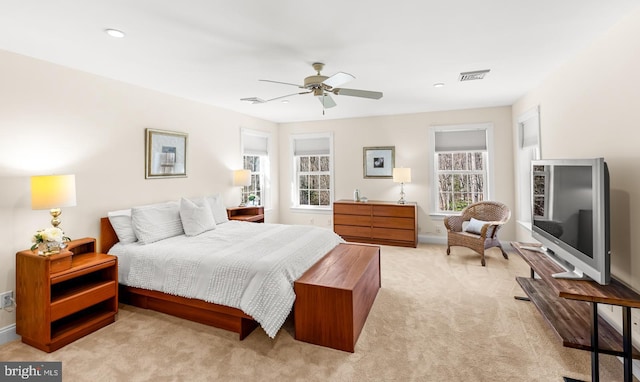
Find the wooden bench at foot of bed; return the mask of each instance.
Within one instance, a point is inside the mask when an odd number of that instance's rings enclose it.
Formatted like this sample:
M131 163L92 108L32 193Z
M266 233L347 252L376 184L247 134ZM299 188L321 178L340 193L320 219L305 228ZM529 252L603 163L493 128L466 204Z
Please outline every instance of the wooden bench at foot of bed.
M313 266L294 283L296 301L294 307L295 339L344 351L353 352L357 341L381 285L380 264L380 247L355 244L340 244Z

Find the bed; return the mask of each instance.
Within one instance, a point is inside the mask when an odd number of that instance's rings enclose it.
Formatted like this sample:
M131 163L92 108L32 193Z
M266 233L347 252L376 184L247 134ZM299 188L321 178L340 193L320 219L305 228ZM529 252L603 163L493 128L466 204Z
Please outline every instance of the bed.
M120 301L131 305L154 310L235 332L241 340L260 325L270 337L274 337L291 311L295 297L292 283L343 240L333 232L323 228L229 221L197 236L178 235L148 244L121 243L109 218L105 217L100 220L100 243L102 252L119 256ZM209 264L205 253L211 251L223 264ZM228 284L242 285L241 292L231 289ZM276 267L267 264L267 258L280 264ZM160 264L154 264L152 260L159 257L163 258ZM248 271L241 267L247 263L252 270ZM196 274L196 279L188 278ZM252 258L258 259L254 264Z

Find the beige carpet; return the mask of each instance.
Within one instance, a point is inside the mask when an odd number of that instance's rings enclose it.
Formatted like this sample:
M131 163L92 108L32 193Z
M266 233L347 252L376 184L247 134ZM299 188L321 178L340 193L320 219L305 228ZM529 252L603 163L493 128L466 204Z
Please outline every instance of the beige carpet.
M590 360L588 352L564 348L532 304L515 300L513 295L523 295L513 277L529 275L529 267L514 253L505 261L497 249L488 250L487 267L481 267L479 257L466 249L456 247L448 258L442 246L421 244L417 249L382 247L382 286L353 354L295 341L290 319L273 341L259 328L243 341L238 341L235 334L147 310L121 305L116 322L51 354L47 354L17 341L0 346L0 361L63 361L63 381L408 381L562 381L562 375L590 381ZM622 364L612 356L601 356L601 381L622 381Z

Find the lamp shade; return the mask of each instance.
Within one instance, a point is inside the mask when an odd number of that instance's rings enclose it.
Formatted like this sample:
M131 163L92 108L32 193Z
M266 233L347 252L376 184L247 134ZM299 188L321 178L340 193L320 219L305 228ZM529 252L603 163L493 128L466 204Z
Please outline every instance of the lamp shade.
M75 206L76 204L76 198L75 175L51 175L47 176L35 176L31 177L31 199L32 209L36 210Z
M393 168L393 182L398 183L410 183L411 181L411 169L409 168Z
M235 170L233 174L233 185L236 186L247 186L251 185L251 170L242 169L240 170Z

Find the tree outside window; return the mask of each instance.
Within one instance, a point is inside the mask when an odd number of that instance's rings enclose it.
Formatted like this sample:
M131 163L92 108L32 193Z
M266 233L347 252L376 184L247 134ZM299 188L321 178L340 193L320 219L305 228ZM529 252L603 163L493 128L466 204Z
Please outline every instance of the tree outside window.
M261 156L255 155L243 155L243 168L251 171L251 185L242 187L242 202L248 205L262 205L261 201L263 200L263 194L264 174L262 170L262 165L265 161Z
M330 187L330 159L329 155L298 155L296 159L298 195L298 205L303 206L329 206L331 202Z
M437 167L436 174L438 181L438 209L442 212L455 212L460 211L470 204L485 200L485 195L486 173L485 167L486 157L485 152L479 151L471 151L467 152L441 152L437 153Z

